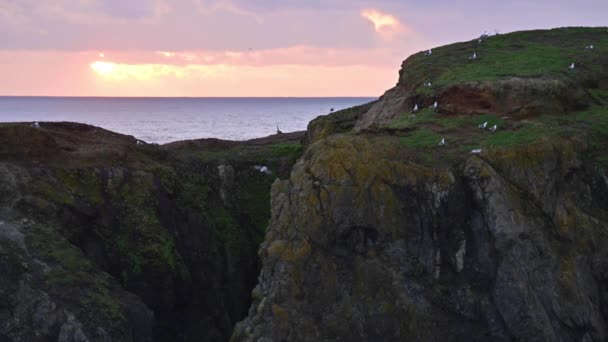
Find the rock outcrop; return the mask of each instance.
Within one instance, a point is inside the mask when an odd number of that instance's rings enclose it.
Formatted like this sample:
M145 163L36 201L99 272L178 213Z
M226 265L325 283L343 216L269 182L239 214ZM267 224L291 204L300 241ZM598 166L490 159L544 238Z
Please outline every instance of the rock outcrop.
M597 62L576 74L568 74L567 62L556 70L548 59L545 70L534 70L537 55L545 56L543 48L568 56L575 40L594 39L608 52L608 33L603 29L562 29L500 36L434 49L432 57L418 54L405 61L399 84L359 117L352 131L321 135L311 143L295 165L288 180L277 180L272 187L272 214L269 228L259 252L263 264L247 319L237 325L232 341L605 341L608 337L608 283L605 273L608 262L608 163L603 146L608 142L608 93L598 82L608 74L606 54L595 52L578 59ZM499 45L506 58L521 62L519 74L493 62L482 62ZM425 108L437 98L440 104L438 110L423 109L411 117L410 109L416 103ZM480 61L466 61L466 50L477 49ZM453 63L440 59L460 53L465 62ZM484 122L498 126L495 133L477 127ZM428 80L435 86L424 88ZM580 54L588 53L580 46Z

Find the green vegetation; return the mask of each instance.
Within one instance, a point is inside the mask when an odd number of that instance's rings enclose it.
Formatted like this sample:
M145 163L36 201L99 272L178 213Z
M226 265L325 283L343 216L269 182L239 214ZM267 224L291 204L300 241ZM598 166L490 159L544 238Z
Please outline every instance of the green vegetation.
M284 144L279 144L271 145L273 152L276 157L291 156L296 156L296 159L302 153L302 149L303 149L301 144L290 143L286 143Z
M605 28L564 28L544 31L527 31L487 37L480 44L477 39L467 42L436 48L431 56L425 56L423 52L409 58L402 72L401 79L404 84L414 84L418 94L428 94L438 89L462 82L475 81L488 81L515 76L520 77L548 77L566 80L580 80L593 73L608 72L606 64L601 62L601 57L608 53L608 35ZM569 70L568 67L573 61L576 65L575 70ZM474 51L478 57L475 61L469 59ZM590 44L594 45L594 50L586 50L585 47ZM424 86L425 82L432 82L433 86L429 88Z

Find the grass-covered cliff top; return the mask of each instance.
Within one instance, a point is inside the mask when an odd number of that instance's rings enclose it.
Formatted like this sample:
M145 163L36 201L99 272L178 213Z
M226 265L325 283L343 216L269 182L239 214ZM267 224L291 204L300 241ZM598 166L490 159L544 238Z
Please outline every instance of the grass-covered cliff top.
M470 41L433 48L431 54L425 51L414 54L404 61L397 86L389 91L377 102L316 119L309 127L309 142L338 133L384 136L412 152L413 158L436 165L441 160L451 164L456 159L467 158L475 150L481 150L482 155L492 150L517 148L537 143L556 143L565 139L576 139L600 156L604 153L602 147L608 140L608 28L560 28L560 29L517 32L476 38ZM412 109L416 104L420 108L415 114ZM495 133L488 129L497 125ZM334 121L339 121L341 126L335 127ZM478 127L487 122L486 129ZM430 108L436 101L438 108ZM445 138L445 145L439 144ZM477 58L469 58L475 53Z
M606 58L608 51L608 27L598 28L564 28L549 30L524 31L485 37L432 49L432 54L428 55L424 52L417 53L406 60L400 73L400 83L413 88L418 92L425 93L441 88L464 82L487 81L515 77L546 77L564 80L580 81L598 74L607 74L608 62ZM426 82L431 82L432 87L424 87ZM478 57L474 60L470 59L474 52ZM575 70L567 68L575 62ZM594 49L589 48L592 44Z

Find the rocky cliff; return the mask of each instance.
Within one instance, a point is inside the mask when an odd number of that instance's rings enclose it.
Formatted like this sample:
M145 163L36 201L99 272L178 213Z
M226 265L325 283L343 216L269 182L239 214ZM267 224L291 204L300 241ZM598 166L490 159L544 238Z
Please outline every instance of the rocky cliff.
M308 128L308 146L286 180L277 180L272 187L270 225L259 251L262 267L247 319L237 325L232 341L605 341L608 337L608 160L605 148L608 138L608 31L604 28L571 28L546 31L533 31L481 38L413 55L403 63L398 84L373 105L316 119Z
M1 124L0 130L0 272L0 341L223 341L228 339L236 322L245 316L259 269L256 253L268 223L270 186L275 177L285 177L301 151L300 143L303 133L287 134L242 143L214 140L187 141L161 146L145 144L132 138L89 126L69 123L40 123L40 128L26 124ZM267 166L270 172L259 172L259 166Z

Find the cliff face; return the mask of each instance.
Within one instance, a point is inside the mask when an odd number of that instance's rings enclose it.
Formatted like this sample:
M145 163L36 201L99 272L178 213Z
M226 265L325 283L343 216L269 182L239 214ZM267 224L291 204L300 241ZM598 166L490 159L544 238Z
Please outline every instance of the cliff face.
M0 124L0 269L4 275L0 281L0 340L16 341L171 341L228 340L235 322L243 318L250 303L250 293L258 273L257 247L262 240L268 219L270 186L276 175L285 177L299 153L302 134L285 135L243 143L209 140L183 142L162 146L139 144L132 138L84 125L65 123L41 123L40 129L24 124ZM274 173L267 175L255 169L255 165L266 165Z
M365 112L357 114L339 130L321 130L317 127L333 127L331 118L320 118L309 127L309 146L293 168L289 180L277 180L272 187L270 226L259 251L262 267L247 319L236 326L233 341L309 341L332 340L359 341L489 341L531 340L546 341L605 341L608 337L608 280L605 275L608 264L608 162L604 147L608 139L608 89L605 82L608 72L608 34L605 29L570 29L516 33L434 49L432 56L414 55L404 62L399 84ZM572 58L577 60L578 69L568 70ZM588 40L596 46L594 51L584 50ZM438 109L423 109L435 101L439 101ZM480 60L466 60L476 50ZM415 103L423 110L410 116ZM487 130L497 124L496 133ZM477 127L487 121L487 129Z

